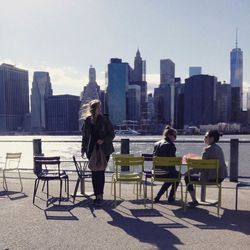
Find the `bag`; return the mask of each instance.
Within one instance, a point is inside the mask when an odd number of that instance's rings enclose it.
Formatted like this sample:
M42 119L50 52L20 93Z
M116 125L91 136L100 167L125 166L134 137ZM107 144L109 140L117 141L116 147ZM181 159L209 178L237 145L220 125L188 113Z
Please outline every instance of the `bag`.
M95 145L93 149L93 151L89 160L89 166L88 166L91 171L102 171L106 169L107 165L107 163L105 155L102 149L101 145Z

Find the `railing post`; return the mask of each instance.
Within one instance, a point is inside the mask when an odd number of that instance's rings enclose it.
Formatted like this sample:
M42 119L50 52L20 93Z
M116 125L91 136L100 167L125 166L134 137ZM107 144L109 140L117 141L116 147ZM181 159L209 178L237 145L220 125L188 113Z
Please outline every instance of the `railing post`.
M121 139L121 154L129 154L130 152L130 140L128 139ZM122 166L121 170L124 171L129 171L129 166Z
M33 158L34 160L34 156L40 156L44 155L42 153L42 144L41 139L33 139ZM36 169L40 167L41 166L35 166L35 162L33 165L34 172L36 172Z
M231 139L230 142L230 182L238 182L238 171L239 153L239 140L237 139Z

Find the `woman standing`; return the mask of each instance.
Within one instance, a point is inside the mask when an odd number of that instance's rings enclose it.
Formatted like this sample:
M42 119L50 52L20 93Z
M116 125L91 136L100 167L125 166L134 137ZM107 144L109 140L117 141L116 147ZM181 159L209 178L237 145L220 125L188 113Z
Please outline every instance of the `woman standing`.
M114 148L112 142L115 136L113 126L108 117L101 114L101 106L99 100L92 100L88 105L87 111L84 117L85 117L84 124L82 128L82 145L81 152L83 157L85 152L89 161L94 150L102 150L108 163L110 155L114 152ZM92 181L94 192L96 198L94 202L95 205L100 206L103 200L103 193L105 181L105 169L97 170L99 169L92 169ZM99 159L97 156L97 160Z
M159 141L155 144L153 155L155 156L164 157L176 157L176 148L174 144L174 142L176 139L177 134L176 130L167 125L165 128L163 133L164 139ZM175 193L179 183L174 184L174 183L169 182L165 182L162 186L154 200L158 203L161 197L168 189L172 184L172 187L168 198L168 202L174 202L175 200ZM163 167L161 170L161 167L157 167L157 174L159 178L178 178L179 174L174 165L169 167Z

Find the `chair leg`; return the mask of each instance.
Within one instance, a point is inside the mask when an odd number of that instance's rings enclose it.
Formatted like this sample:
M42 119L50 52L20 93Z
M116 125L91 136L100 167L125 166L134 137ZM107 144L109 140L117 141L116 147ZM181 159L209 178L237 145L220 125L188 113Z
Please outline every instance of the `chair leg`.
M5 191L9 191L8 190L7 182L5 174L5 170L3 170L3 187Z
M115 208L117 204L116 203L116 181L114 179L114 206Z
M221 185L219 185L219 192L218 190L219 194L218 192L218 198L217 211L217 215L219 216L220 209L221 203Z
M113 174L111 177L111 196L113 193Z
M75 199L77 191L79 186L80 180L80 178L78 177L75 188L73 196L73 203L75 203Z
M67 199L69 199L69 178L67 178Z
M49 193L49 181L47 179L47 207L48 207Z
M147 178L145 176L145 181L144 185L145 189L145 198L147 198Z
M39 184L40 179L39 181L38 177L35 181L34 187L33 198L33 205L35 201L35 198Z
M237 212L238 208L238 187L236 184L236 192L235 205L235 209Z
M61 204L62 194L62 186L63 182L62 184L62 179L60 179L60 193L59 202L59 206Z
M153 182L151 182L151 207L153 210Z
M181 181L180 180L181 190L181 199L182 207L184 207L183 194L183 186Z
M17 169L19 177L20 184L21 188L21 193L23 190L23 186L21 176L19 169Z
M187 200L188 186L186 186L185 200L184 205L184 211L186 211Z
M121 199L121 180L119 183L119 196Z
M44 181L42 189L42 193L44 190L46 181Z
M138 201L138 182L136 182L136 197Z

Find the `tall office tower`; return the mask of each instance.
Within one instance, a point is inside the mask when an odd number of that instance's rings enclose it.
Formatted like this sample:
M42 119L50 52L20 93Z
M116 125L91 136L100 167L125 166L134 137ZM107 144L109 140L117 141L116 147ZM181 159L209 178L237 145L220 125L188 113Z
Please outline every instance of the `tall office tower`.
M216 94L217 78L213 76L207 75L198 75L185 79L184 96L185 96L184 101L184 124L187 125L197 126L202 125L215 124L217 120L216 103Z
M138 121L140 120L141 110L140 111L141 103L141 90L140 86L136 85L130 85L128 86L127 95L127 120L134 121Z
M29 112L29 90L28 75L28 71L17 68L15 66L7 64L1 64L0 67L0 130L5 131L14 130L18 130L23 129L23 125L25 117Z
M198 75L202 74L202 67L198 66L193 66L189 67L189 77L196 75Z
M241 95L241 91L240 87L232 87L231 90L231 122L238 123L242 122L241 121Z
M224 82L223 84L220 82L218 82L217 85L216 95L217 105L217 122L222 122L226 123L230 122L231 116L231 85Z
M237 30L236 33L236 46L230 53L230 81L232 88L239 87L240 89L240 97L236 97L237 99L240 98L240 107L242 110L243 106L243 51L239 48L238 47L238 39Z
M170 84L174 83L175 73L175 66L174 62L169 59L163 59L161 60L160 61L160 84Z
M79 127L78 116L79 112L80 102L79 96L69 95L57 95L49 97L46 100L46 127L48 131L54 131L58 132L62 131L66 132L79 131Z
M146 81L146 60L143 60L142 63L142 81Z
M48 72L44 72L36 71L38 72L34 72L32 85L31 94L31 128L32 130L41 131L46 129L46 121L45 104L46 98L50 97L53 93L52 91L50 77Z
M175 78L175 97L174 114L174 127L177 129L183 129L184 125L184 88L185 84L182 84L180 78Z
M133 80L134 82L138 81L142 81L143 75L143 63L140 53L139 48L136 53L136 56L134 60L134 65L133 76Z
M87 108L87 104L92 100L97 99L101 101L102 101L101 94L100 86L97 84L96 79L96 70L91 65L89 69L89 81L87 85L84 88L81 94L81 106L79 112L79 125L81 129L83 122L83 115L85 111ZM103 103L102 102L101 108L103 113L104 111L105 104Z
M128 88L129 82L129 67L128 63L124 63L121 59L116 58L112 58L109 64L108 65L108 78L107 95L106 100L107 98L107 105L109 117L112 122L114 125L118 125L122 123L126 118L126 93Z

